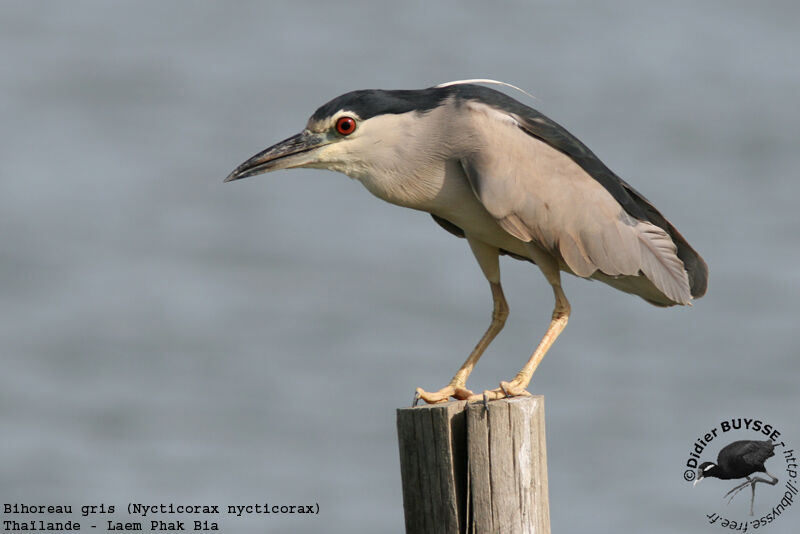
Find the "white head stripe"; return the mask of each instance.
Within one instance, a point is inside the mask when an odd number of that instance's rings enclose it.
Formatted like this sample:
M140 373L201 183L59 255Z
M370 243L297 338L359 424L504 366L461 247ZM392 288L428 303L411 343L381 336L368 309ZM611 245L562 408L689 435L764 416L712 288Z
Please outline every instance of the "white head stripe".
M703 470L704 472L709 470L716 466L714 464L710 464L712 465L706 466Z
M464 84L482 83L505 86L516 90L534 99L537 99L533 95L518 87L508 83L490 79L467 79L465 80L459 80L442 83L434 87L438 88L442 88L455 85Z

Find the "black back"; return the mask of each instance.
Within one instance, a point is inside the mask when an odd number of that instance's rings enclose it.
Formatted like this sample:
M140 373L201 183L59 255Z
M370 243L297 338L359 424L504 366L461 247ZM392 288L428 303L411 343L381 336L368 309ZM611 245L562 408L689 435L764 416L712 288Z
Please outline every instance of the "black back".
M769 440L762 441L740 440L725 446L718 454L717 464L725 477L718 477L728 479L745 477L755 472L765 472L764 462L774 455L774 444Z

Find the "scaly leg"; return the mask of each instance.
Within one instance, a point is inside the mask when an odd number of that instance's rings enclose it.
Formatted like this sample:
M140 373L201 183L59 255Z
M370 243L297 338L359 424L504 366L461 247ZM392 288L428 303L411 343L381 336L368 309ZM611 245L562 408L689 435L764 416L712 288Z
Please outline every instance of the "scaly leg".
M735 487L727 493L726 493L724 497L730 496L728 503L729 504L735 496L737 494L749 484L751 488L750 516L754 516L754 500L756 483L760 482L775 486L779 480L769 473L765 471L765 472L772 480L767 480L757 476L747 477L747 481Z
M466 388L466 381L478 361L491 342L503 328L508 315L509 309L500 284L499 261L499 252L496 248L467 236L468 241L477 260L490 284L493 300L492 320L487 330L468 357L447 386L435 392L427 392L421 388L417 388L414 401L414 405L421 399L428 403L446 402L451 396L462 401L473 396L473 392Z
M509 312L508 306L499 283L490 283L494 304L491 323L487 330L466 360L454 376L448 385L436 392L427 392L417 387L414 405L419 398L428 403L444 402L451 396L462 401L473 396L473 392L466 388L466 381L478 361L490 343L502 329L504 325Z
M468 400L492 400L514 396L530 396L527 388L536 369L551 346L567 324L570 312L570 305L561 287L560 274L556 260L551 256L537 247L531 244L529 248L535 261L553 288L555 300L555 305L550 324L544 336L526 364L510 382L501 382L499 388L485 392L481 395L474 395Z

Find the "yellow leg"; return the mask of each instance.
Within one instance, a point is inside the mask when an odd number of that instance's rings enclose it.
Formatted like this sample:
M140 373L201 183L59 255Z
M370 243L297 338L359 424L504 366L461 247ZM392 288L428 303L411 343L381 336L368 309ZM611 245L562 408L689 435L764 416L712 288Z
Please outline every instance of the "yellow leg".
M466 381L478 361L490 343L503 328L509 311L500 283L490 282L494 305L491 323L487 330L464 363L457 372L448 385L436 392L427 392L420 388L416 388L416 399L421 399L428 403L446 402L451 396L460 400L464 400L474 396L473 392L466 388Z
M493 400L513 396L530 396L527 388L537 367L554 342L566 326L570 313L570 305L561 287L560 273L555 259L538 248L534 248L531 244L530 248L533 258L553 288L555 300L555 305L550 324L544 336L526 364L510 382L503 381L497 389L486 391L481 395L473 395L467 400Z

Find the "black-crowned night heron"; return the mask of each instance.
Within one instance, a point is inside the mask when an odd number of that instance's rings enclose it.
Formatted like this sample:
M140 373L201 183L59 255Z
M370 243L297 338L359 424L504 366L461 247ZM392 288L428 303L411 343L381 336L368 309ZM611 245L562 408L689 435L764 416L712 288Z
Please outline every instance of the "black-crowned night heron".
M446 230L467 240L478 263L490 285L494 305L490 327L448 385L433 393L417 388L417 396L430 403L449 399L490 399L529 394L526 389L540 361L566 325L571 310L561 286L560 271L597 280L659 306L686 305L706 292L708 270L704 261L665 217L644 197L606 167L584 144L549 118L501 92L471 83L485 79L448 83L421 90L358 90L339 96L316 110L303 131L251 157L228 176L226 182L281 169L305 167L335 170L361 181L372 194L390 203L427 212ZM503 327L509 310L500 284L499 254L536 263L552 287L556 299L552 319L543 339L515 378L478 397L466 388L466 380L483 352Z

